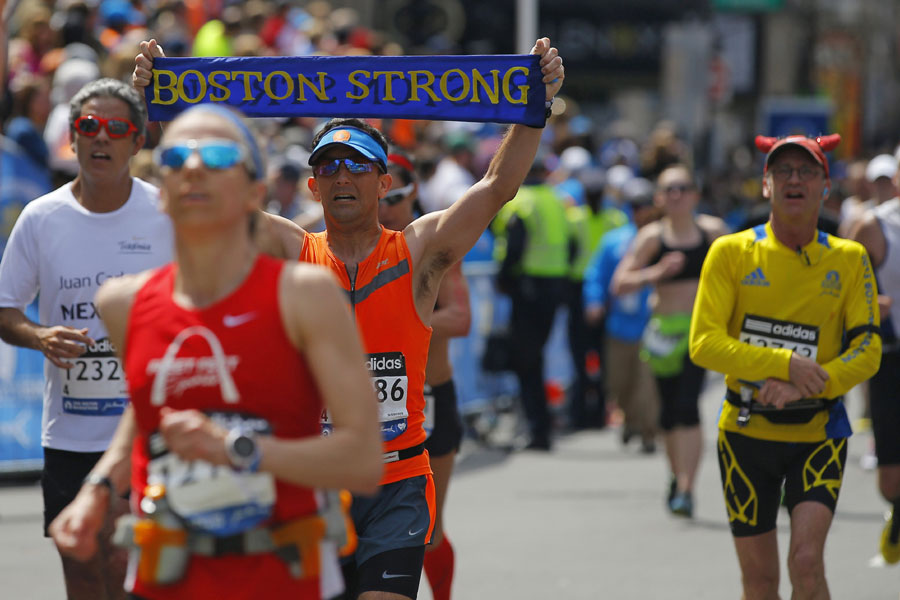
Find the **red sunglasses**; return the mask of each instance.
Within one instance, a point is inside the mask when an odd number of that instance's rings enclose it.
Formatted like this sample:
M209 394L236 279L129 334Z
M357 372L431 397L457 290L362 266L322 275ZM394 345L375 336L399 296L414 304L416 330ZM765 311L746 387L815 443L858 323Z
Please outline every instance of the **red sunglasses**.
M130 121L126 119L115 118L107 119L93 115L86 115L80 117L75 120L74 125L75 130L81 134L88 137L93 137L99 134L101 128L105 127L110 138L116 139L125 137L133 133L137 132L137 127Z

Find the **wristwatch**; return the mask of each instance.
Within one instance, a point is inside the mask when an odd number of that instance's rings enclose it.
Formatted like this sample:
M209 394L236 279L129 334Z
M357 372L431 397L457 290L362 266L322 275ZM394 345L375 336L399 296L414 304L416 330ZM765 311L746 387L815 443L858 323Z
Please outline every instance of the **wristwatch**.
M258 468L261 458L261 453L254 432L243 428L238 427L230 430L225 439L225 447L228 458L234 468L239 470L246 471L255 472Z
M90 472L82 481L82 485L95 485L107 488L111 497L116 496L116 491L114 485L109 477Z

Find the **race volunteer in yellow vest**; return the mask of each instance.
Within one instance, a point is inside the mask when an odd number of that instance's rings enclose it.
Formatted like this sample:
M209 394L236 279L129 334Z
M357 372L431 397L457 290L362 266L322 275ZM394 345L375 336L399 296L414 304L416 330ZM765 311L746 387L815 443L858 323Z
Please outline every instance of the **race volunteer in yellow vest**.
M565 299L570 252L569 235L564 206L552 188L542 183L547 172L540 158L534 162L528 177L516 196L499 213L491 227L496 237L495 258L501 262L498 283L502 291L510 296L512 303L511 329L513 366L519 382L521 400L528 419L531 435L530 449L550 450L551 425L543 379L543 348L549 336L557 308Z

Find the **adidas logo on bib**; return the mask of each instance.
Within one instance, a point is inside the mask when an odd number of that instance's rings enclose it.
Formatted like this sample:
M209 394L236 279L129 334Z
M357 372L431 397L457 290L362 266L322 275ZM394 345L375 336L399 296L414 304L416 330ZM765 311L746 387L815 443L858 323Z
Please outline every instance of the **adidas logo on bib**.
M770 284L759 267L745 276L741 282L741 285L759 286L768 287Z

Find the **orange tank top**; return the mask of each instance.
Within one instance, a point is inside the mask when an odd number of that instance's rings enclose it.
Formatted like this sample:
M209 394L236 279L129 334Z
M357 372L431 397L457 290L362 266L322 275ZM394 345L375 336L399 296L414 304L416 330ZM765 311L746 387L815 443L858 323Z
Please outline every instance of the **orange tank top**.
M351 279L346 265L333 254L327 243L327 232L306 234L299 260L326 266L334 272L347 295L367 356L367 363L377 394L385 457L385 469L381 485L420 475L431 473L427 452L417 452L426 437L424 429L424 380L431 330L419 318L413 299L411 258L403 233L384 229L373 252L358 265L356 276ZM327 418L322 421L325 432L329 430L330 424Z

